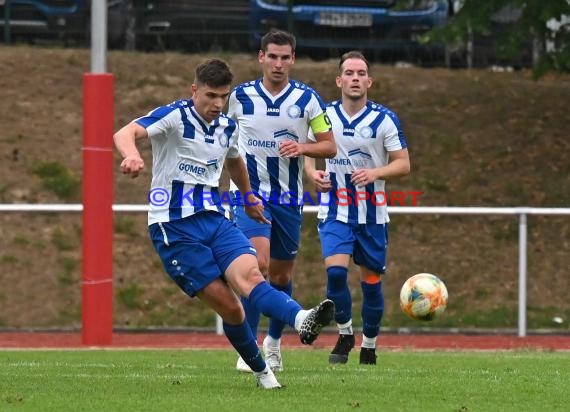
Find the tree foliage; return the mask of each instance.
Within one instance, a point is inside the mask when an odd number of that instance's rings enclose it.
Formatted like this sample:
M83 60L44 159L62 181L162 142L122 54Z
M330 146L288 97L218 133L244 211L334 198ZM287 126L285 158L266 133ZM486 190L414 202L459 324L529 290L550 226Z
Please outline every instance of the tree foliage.
M448 24L440 28L433 30L427 34L424 40L440 42L447 44L466 44L471 35L497 36L498 53L505 57L514 57L526 46L535 41L542 56L535 70L554 70L570 72L570 0L465 0L460 2L449 2L460 4L459 10L451 16ZM497 26L504 29L497 32ZM557 30L552 29L557 26Z

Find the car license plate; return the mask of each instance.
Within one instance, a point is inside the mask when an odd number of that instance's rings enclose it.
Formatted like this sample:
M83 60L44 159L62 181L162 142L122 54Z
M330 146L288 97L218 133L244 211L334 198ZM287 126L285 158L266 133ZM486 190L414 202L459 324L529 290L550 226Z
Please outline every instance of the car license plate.
M345 13L325 12L321 12L318 17L317 24L322 25L328 26L343 27L368 27L372 26L373 19L371 14L361 13Z

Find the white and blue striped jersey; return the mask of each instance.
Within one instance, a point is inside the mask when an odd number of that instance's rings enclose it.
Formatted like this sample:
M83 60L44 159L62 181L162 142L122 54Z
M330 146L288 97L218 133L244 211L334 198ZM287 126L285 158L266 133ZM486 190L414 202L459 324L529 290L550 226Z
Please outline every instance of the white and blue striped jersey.
M226 215L226 211L222 206L218 187L225 157L239 157L237 124L224 114L208 124L196 111L191 100L179 100L157 108L134 121L146 129L151 140L153 157L151 190L148 197L150 205L148 216L148 224L173 221L207 210L215 211Z
M307 143L310 121L325 112L325 104L317 93L305 84L292 80L278 95L272 96L262 84L262 78L238 85L230 94L228 115L239 123L239 150L246 163L252 190L263 196L277 196L280 200L282 195L295 202L299 201L303 198L302 178L304 161L302 157L287 159L279 156L279 142L286 139L291 139L301 143ZM236 186L231 182L231 189L235 190Z
M363 109L351 117L345 112L340 101L334 101L327 106L327 113L331 121L337 147L337 153L334 158L326 159L326 170L329 174L333 189L327 193L320 194L318 219L331 219L349 223L363 224L368 223L384 224L389 221L387 210L388 197L385 192L385 180L378 180L365 186L356 187L351 182L351 174L356 169L364 169L381 167L387 165L389 161L388 152L407 148L407 143L396 114L385 107L369 100ZM360 200L356 202L357 192L360 192ZM365 195L364 191L368 193L369 198L364 201Z

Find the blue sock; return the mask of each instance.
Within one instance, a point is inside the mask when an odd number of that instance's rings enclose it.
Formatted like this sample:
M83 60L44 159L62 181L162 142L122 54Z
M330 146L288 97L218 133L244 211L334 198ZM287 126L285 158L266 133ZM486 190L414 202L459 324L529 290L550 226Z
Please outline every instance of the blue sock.
M335 321L340 324L347 323L352 317L352 300L348 284L348 268L340 266L332 266L327 269L327 297L335 303Z
M260 320L260 311L256 310L247 298L241 296L241 301L245 312L246 320L251 330L255 340L257 341L258 331L258 327Z
M283 292L276 290L264 281L259 283L251 292L249 296L250 304L263 314L268 317L277 319L294 328L295 326L295 317L302 308L296 301Z
M372 284L361 282L361 286L363 295L362 314L363 332L364 336L372 338L378 336L380 324L382 319L384 306L384 299L382 289L382 283L380 282Z
M282 335L283 330L286 324L279 320L274 318L270 318L269 323L269 327L268 334L274 339L280 339ZM289 296L292 296L292 291L293 289L291 280L287 285L283 286L278 285L271 282L270 281L270 285L277 290L283 292Z
M250 327L244 322L239 325L230 325L223 321L223 328L227 337L230 342L246 363L254 372L260 372L264 370L266 366L265 362L260 352L256 341L251 333Z

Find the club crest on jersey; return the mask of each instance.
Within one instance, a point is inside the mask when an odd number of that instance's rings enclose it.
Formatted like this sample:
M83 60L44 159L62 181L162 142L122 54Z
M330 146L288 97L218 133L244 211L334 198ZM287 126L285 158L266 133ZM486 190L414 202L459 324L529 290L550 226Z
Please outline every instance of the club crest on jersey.
M296 119L294 118L299 118L301 114L301 108L297 105L292 105L287 108L287 115L291 118Z
M373 132L371 127L365 126L363 127L358 129L357 132L360 137L364 138L368 138L372 137Z
M225 148L229 147L229 138L225 133L221 133L218 137L218 139L220 146Z
M279 116L280 114L280 108L276 107L268 107L266 112L267 116Z

